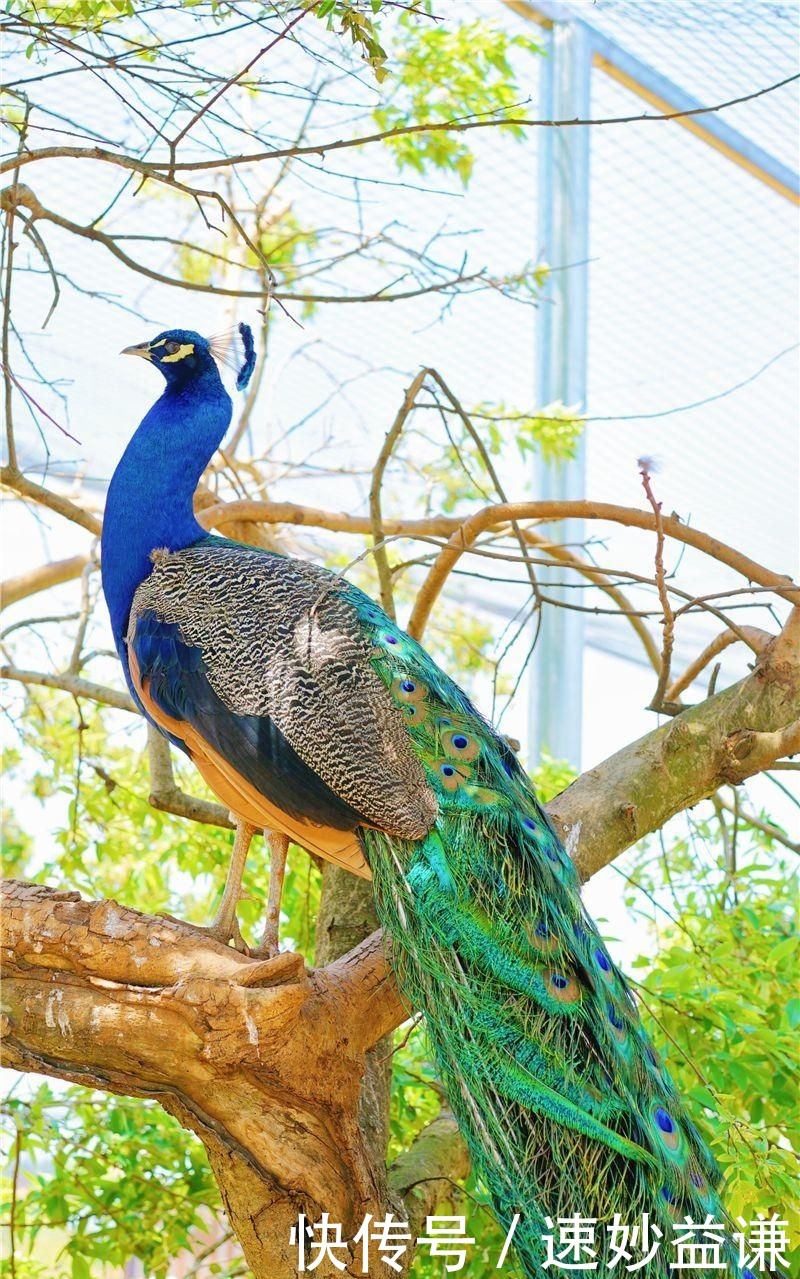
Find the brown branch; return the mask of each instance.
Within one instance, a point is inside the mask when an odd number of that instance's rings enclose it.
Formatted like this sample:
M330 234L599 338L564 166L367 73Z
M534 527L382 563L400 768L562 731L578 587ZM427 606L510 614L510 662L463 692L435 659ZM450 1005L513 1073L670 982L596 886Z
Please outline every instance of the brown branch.
M28 597L79 577L89 560L88 555L77 555L68 558L48 563L13 578L8 578L0 584L0 609L4 609Z
M224 805L192 796L181 790L176 784L172 767L169 741L149 722L147 728L148 757L150 777L150 791L148 802L153 808L200 823L235 830L235 824Z
M575 518L607 521L655 532L655 519L652 513L634 508L582 499L537 501L491 505L466 518L439 516L416 519L382 517L381 525L385 535L450 537L450 544L443 549L431 572L444 573L441 582L426 583L423 590L432 597L423 604L425 621L448 573L481 532L502 528L514 519L550 522ZM369 535L373 529L369 517L329 511L288 502L241 500L207 507L198 518L205 528L220 528L231 522L281 523L320 528L330 531ZM766 588L792 603L800 598L800 588L789 576L776 573L710 535L683 523L677 516L662 517L666 535L700 550L737 571L748 580Z
M373 527L370 517L354 515L343 512L334 512L286 501L275 502L250 499L243 499L209 505L196 515L204 528L222 528L234 522L249 523L285 524L325 529L329 531L365 535L370 536ZM459 517L439 516L416 519L381 516L381 526L384 535L449 536L460 527L463 521Z
M458 399L437 370L431 369L431 376L449 402L474 444L485 470L493 485L496 494L501 502L508 503L507 495L488 451L477 429ZM522 552L522 558L531 588L536 609L540 608L542 600L534 568L527 550L527 539L518 521L513 520L509 522ZM434 392L438 409L443 409ZM464 465L459 452L459 461Z
M37 885L8 881L3 886L3 1063L13 1068L47 1074L130 1095L154 1097L200 1136L206 1146L236 1233L257 1279L289 1279L297 1270L289 1245L289 1229L301 1211L316 1221L323 1210L343 1224L345 1237L351 1239L366 1212L385 1213L357 1121L364 1053L353 1045L334 976L305 973L301 956L281 953L275 960L253 961L203 937L190 926L139 914L109 902L90 902Z
M711 114L756 99L783 87L799 79L795 74L750 93L709 106L664 113L645 112L640 114L594 118L544 119L510 116L500 118L455 120L404 126L358 137L314 144L217 157L206 161L142 161L102 147L54 146L33 149L0 164L0 174L28 164L50 159L88 159L119 166L147 177L155 177L163 173L219 170L240 165L307 155L320 156L330 152L355 148L409 135L443 132L461 133L474 130L502 127L541 128L562 128L619 125L680 119Z
M390 974L382 932L377 930L340 958L318 971L318 977L323 989L330 987L341 1010L341 1015L348 1021L353 1042L365 1052L409 1017L412 1011L402 1000Z
M726 630L722 632L689 664L681 675L669 687L663 696L666 703L674 702L680 694L688 688L711 661L731 645L743 639L747 641L754 652L760 654L775 637L771 634L755 626L739 626L736 631Z
M103 231L93 223L79 224L42 205L30 187L22 184L0 191L0 208L26 208L30 213L30 223L35 219L49 222L73 235L101 245L116 259L129 269L159 283L186 291L243 299L255 299L265 303L270 298L280 303L291 301L306 304L352 304L397 302L449 291L484 278L483 270L466 275L461 273L442 281L421 285L412 289L390 292L384 286L367 294L311 293L282 290L262 285L258 290L190 280L183 276L172 276L153 268L134 258L118 245L118 238ZM246 245L256 257L270 281L273 277L269 264L229 205L217 191L193 191L179 183L173 183L155 173L151 176L197 198L213 199L220 203Z
M417 395L430 370L422 368L406 390L402 403L392 424L387 432L373 470L369 497L371 534L373 542L373 552L379 581L381 604L388 616L395 618L395 612L390 568L384 544L386 533L382 519L381 502L381 488L386 468L409 415L413 409Z
M96 536L100 534L101 522L99 518L58 493L32 482L21 472L9 464L0 470L0 485L14 492L23 499L45 507L88 530Z
M108 706L139 714L138 709L128 694L69 674L53 674L24 670L5 664L0 667L0 679L6 679L30 686L38 686L61 690L69 693L78 698L84 697Z
M607 520L627 526L655 531L657 525L654 513L613 504L583 500L567 501L541 501L500 504L486 507L464 520L438 556L418 594L407 629L411 635L418 635L424 628L431 610L448 576L461 556L474 542L480 533L498 524L512 520L538 519L549 520L575 518L590 520ZM792 603L800 602L800 589L790 578L775 573L711 536L684 524L676 516L662 517L663 531L671 537L706 553L740 573L748 580L774 590L778 595Z

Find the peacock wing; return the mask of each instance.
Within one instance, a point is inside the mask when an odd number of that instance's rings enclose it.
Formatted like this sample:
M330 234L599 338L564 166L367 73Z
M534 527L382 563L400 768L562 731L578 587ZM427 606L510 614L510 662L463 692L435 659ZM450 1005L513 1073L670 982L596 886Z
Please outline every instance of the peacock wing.
M152 572L136 591L129 621L128 646L131 668L161 711L189 723L226 761L262 793L302 817L347 829L366 824L407 839L423 838L435 820L438 804L406 731L402 715L371 664L371 642L349 598L351 589L323 568L211 537L183 551L154 553Z

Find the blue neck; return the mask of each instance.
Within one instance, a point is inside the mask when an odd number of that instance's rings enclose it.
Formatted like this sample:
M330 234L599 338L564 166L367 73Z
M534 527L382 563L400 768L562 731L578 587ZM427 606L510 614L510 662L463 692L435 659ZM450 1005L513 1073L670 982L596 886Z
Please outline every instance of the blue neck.
M109 486L102 533L102 580L116 644L124 663L123 645L133 594L151 570L151 551L161 548L180 550L207 535L193 514L193 497L201 475L230 424L232 404L212 360L208 366L184 386L169 386L143 419L117 467Z

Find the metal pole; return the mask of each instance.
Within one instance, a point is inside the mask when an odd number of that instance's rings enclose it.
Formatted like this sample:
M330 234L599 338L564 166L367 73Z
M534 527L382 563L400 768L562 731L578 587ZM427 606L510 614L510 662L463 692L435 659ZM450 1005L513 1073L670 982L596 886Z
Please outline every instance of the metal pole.
M587 354L589 180L589 128L542 129L540 139L538 236L541 254L554 270L538 312L537 335L537 402L541 407L557 401L583 408L586 400ZM582 713L583 616L579 613L545 604L532 666L529 739L532 760L546 748L552 755L580 765ZM592 53L588 30L579 22L556 22L548 33L546 56L542 57L541 114L544 119L590 118L590 84ZM575 461L551 466L537 459L534 477L536 498L563 499L585 496L585 450L582 442ZM563 570L542 569L539 576L546 594L575 603L575 592L563 591L551 583L563 580ZM583 541L583 523L576 520L551 526L555 540L573 544Z

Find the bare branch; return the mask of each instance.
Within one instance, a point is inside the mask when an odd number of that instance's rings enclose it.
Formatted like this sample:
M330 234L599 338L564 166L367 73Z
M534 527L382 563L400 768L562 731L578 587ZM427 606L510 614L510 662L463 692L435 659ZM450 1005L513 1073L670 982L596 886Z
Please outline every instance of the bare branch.
M717 795L715 799L720 808L732 814L742 822L753 827L795 853L800 853L800 842L791 840L779 827L758 817L754 814L743 810L734 804L727 801L721 795Z
M78 555L61 560L50 562L13 578L8 578L0 584L0 609L4 609L28 597L79 577L89 560L87 555Z
M663 615L663 635L660 665L656 689L650 704L650 710L662 711L665 693L670 676L672 655L674 644L675 614L672 608L666 584L666 576L664 564L664 548L665 540L661 502L656 499L654 494L649 470L650 464L647 459L640 459L639 466L643 487L654 514L656 530L655 571L656 584Z
M464 520L437 558L418 594L407 629L413 636L420 634L447 577L461 556L472 544L481 532L508 520L581 518L587 520L606 520L653 531L656 527L656 519L653 513L607 503L575 500L509 503L486 507ZM707 534L685 525L676 516L662 517L663 531L669 536L701 550L740 573L748 580L773 589L776 594L792 603L800 602L800 589L790 578L775 573Z
M0 668L0 678L18 682L30 686L37 686L61 690L69 693L78 698L83 697L119 709L139 714L140 712L128 694L69 674L53 674L19 669L13 666L3 664Z
M775 637L768 632L754 626L740 626L737 631L727 630L722 632L713 640L669 687L664 694L665 703L674 702L682 692L686 690L713 659L730 646L743 638L747 639L755 653L760 654Z
M2 466L0 473L0 484L25 499L47 508L81 526L98 537L102 526L100 519L60 494L30 481L24 474L12 466Z
M87 159L120 166L146 176L184 172L188 173L216 170L297 156L321 156L331 152L362 147L398 137L439 132L462 133L475 130L501 127L540 128L564 128L618 125L673 120L715 113L758 98L782 88L800 78L796 73L779 81L747 94L712 105L666 113L647 112L630 115L594 118L544 119L507 115L497 118L472 118L405 126L356 137L287 148L274 148L257 152L218 156L211 160L163 161L141 161L103 147L49 146L24 152L19 158L19 167L50 159ZM17 157L0 165L0 174L17 168Z
M382 607L389 617L395 618L395 612L390 568L383 540L385 536L381 507L381 488L386 468L420 390L430 370L423 368L418 373L405 392L403 400L393 423L387 432L373 470L369 497L370 507L370 518L374 557L378 574Z

